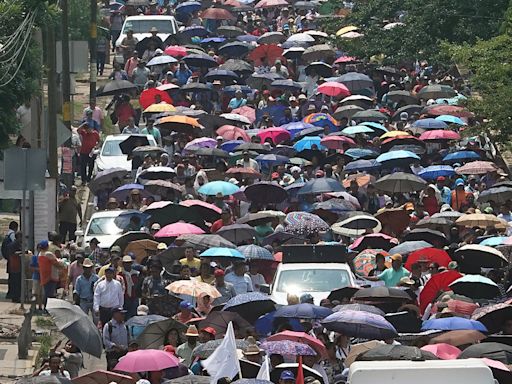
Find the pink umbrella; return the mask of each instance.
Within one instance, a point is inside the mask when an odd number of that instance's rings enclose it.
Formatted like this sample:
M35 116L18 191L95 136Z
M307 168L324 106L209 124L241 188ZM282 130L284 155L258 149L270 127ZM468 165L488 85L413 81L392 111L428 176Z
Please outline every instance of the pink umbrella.
M147 349L128 352L125 356L121 358L117 365L115 366L114 370L132 373L142 372L159 371L164 369L178 366L179 362L178 358L171 354L162 350Z
M341 64L353 62L359 61L360 60L355 57L349 56L341 56L343 57L339 57L334 63L335 64Z
M244 129L235 126L229 125L224 125L219 128L216 132L217 134L221 136L226 140L238 140L240 139L246 141L250 141L250 138Z
M180 222L167 225L158 231L154 236L156 238L162 238L177 237L181 235L188 234L204 234L205 232L200 228L192 224Z
M420 349L424 351L430 352L441 359L448 360L457 359L462 352L459 348L446 343L440 343L434 344L426 345Z
M192 152L195 150L202 148L212 148L216 147L217 143L216 139L206 137L202 137L193 140L186 144L184 148L185 153L186 152Z
M351 95L350 91L344 84L336 82L330 81L332 82L326 82L321 84L318 88L318 92L332 97L340 97L338 96L346 97Z
M256 8L265 8L276 7L287 6L289 5L287 1L283 0L261 0L253 7Z
M356 144L353 139L350 138L345 136L338 136L332 135L334 136L327 136L322 139L320 143L324 146L329 149L344 149L344 144L352 145L356 145Z
M271 127L260 131L257 135L264 143L268 139L272 140L272 142L276 145L291 138L290 132L283 128L279 127Z
M460 140L460 135L456 132L448 130L431 130L424 132L419 138L419 139L424 141L429 140Z
M371 248L391 249L394 246L399 244L398 240L395 238L383 233L375 233L358 237L348 248L352 250L357 250L361 247L362 249Z
M164 53L165 53L170 56L177 57L183 57L187 55L187 51L185 47L183 46L169 46L165 49Z
M251 123L252 124L256 119L256 114L255 109L248 106L243 106L239 108L237 108L232 110L232 113L237 114L238 114L247 118Z

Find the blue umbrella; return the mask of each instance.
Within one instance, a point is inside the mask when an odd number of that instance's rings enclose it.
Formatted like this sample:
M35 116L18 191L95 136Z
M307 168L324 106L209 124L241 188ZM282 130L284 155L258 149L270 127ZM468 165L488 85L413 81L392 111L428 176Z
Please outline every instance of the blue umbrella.
M144 223L150 216L149 214L135 210L129 210L121 213L114 219L114 224L118 227L124 229L125 229L129 226L130 222L133 217L138 217L140 221L140 227L142 227Z
M115 197L118 201L122 201L126 200L129 195L130 195L131 191L135 189L140 191L142 197L146 197L152 195L147 191L145 190L143 185L135 183L130 183L132 184L126 184L119 187L113 191L110 195L111 197Z
M291 122L293 123L286 124L282 126L281 127L289 131L292 137L292 139L296 136L302 131L306 129L316 128L315 127L315 126L311 124L302 122Z
M344 304L336 306L333 310L336 312L344 311L349 310L367 312L378 315L382 316L386 315L384 314L386 313L379 308L375 306L366 304L354 303L352 304Z
M231 140L225 142L221 145L221 149L225 151L230 152L234 151L238 146L246 142L242 140Z
M479 159L481 158L479 154L473 151L456 151L458 152L454 152L450 153L443 158L444 163L445 162L453 162L453 163L462 161Z
M344 134L348 135L352 135L370 133L374 133L374 129L371 128L365 125L355 125L357 126L352 126L345 128L341 131Z
M209 37L201 40L201 43L207 44L210 43L223 43L226 39L227 38L219 37Z
M427 118L425 119L421 119L416 121L411 125L416 128L429 129L444 129L448 127L448 126L444 121L438 120L431 118Z
M261 336L270 336L274 330L275 311L273 311L264 315L257 319L254 325L256 332ZM287 320L291 327L291 330L298 332L303 332L304 329L299 319L294 319L292 318Z
M381 131L385 133L386 132L388 132L388 129L383 125L376 122L363 122L359 125L364 125Z
M384 165L389 166L393 166L397 163L399 166L406 165L420 159L420 157L414 153L409 151L403 150L398 150L396 151L392 151L384 153L380 155L376 158L376 161Z
M204 27L200 26L189 26L191 27L187 27L182 31L180 33L185 36L192 37L196 36L200 37L204 37L208 35L208 32Z
M485 239L479 243L481 245L493 247L502 245L506 242L505 241L509 239L509 237L499 236L493 236L495 237L490 237Z
M343 310L345 311L336 312L326 318L320 323L328 330L340 333L350 337L355 337L374 340L381 340L398 337L396 329L383 316L368 312L349 310Z
M184 14L185 13L192 13L201 9L201 2L192 1L188 1L178 5L175 10L177 14L178 13Z
M326 149L325 148L321 143L321 137L317 136L307 136L295 143L293 147L298 151L302 151L308 149L313 149L314 144L318 150Z
M466 125L467 125L463 120L456 116L448 115L441 115L434 118L437 120L439 120L449 124Z
M252 245L247 245L241 246L237 248L243 255L248 260L265 260L274 261L274 258L271 252L265 248L254 244L250 244Z
M486 333L488 331L486 327L480 321L472 320L460 317L449 317L445 318L431 319L423 322L421 329L422 331L429 330L440 330L444 331L461 330L474 330Z
M355 172L372 171L377 170L381 167L380 163L373 159L369 160L367 160L361 159L363 160L359 160L353 161L345 165L344 170L346 172Z
M316 178L306 182L304 186L299 189L298 195L315 194L327 193L332 192L340 192L345 190L339 181L331 178Z
M374 159L378 157L379 153L374 150L367 148L349 148L349 149L345 151L345 155L346 155L353 158L354 159Z
M200 254L200 257L228 257L241 259L245 259L245 257L241 252L236 249L221 247L213 247L208 249Z
M323 319L332 314L333 313L331 309L307 303L301 303L303 304L289 305L281 307L276 310L275 317L293 318L306 319Z
M288 162L289 158L285 156L278 155L272 154L259 154L255 159L255 160L264 165L270 167L277 165L284 164Z
M241 190L237 186L231 183L223 181L213 181L208 183L207 183L200 187L198 191L201 194L207 195L214 196L220 193L224 196L228 196L233 194Z
M425 168L417 175L426 180L433 180L440 176L449 177L455 174L455 170L451 166L445 165L434 165Z
M280 340L278 341L270 341L264 342L259 346L269 355L276 354L284 356L316 356L317 354L312 347L306 344L294 341L288 340Z

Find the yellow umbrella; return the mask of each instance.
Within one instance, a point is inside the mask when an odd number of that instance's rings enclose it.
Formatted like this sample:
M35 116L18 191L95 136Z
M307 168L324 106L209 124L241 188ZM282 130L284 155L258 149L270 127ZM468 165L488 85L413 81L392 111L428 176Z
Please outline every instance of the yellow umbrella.
M153 104L146 108L143 112L146 113L155 113L172 112L176 111L175 107L173 105L166 103L159 103L157 104Z
M408 133L403 131L399 131L395 130L396 131L391 131L387 132L381 136L380 135L380 139L392 138L402 136L407 136L410 134Z
M198 298L202 296L208 295L212 298L217 298L221 296L218 290L212 285L194 280L180 280L172 283L167 286L166 289L176 294L181 294L191 296Z
M340 28L336 33L336 36L340 36L345 34L349 32L354 32L359 30L359 28L355 26L351 25L353 26L348 26Z
M506 228L509 225L503 220L498 218L491 214L476 213L472 214L466 214L458 218L455 222L458 225L468 227L474 227L476 226L482 228L501 226L505 225Z

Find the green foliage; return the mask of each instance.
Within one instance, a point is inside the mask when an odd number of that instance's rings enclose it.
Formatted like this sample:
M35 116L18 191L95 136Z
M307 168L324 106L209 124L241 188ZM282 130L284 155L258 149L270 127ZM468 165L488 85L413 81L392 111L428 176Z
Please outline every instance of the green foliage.
M70 40L88 40L89 36L89 19L90 15L89 6L89 2L82 0L69 0L69 30Z

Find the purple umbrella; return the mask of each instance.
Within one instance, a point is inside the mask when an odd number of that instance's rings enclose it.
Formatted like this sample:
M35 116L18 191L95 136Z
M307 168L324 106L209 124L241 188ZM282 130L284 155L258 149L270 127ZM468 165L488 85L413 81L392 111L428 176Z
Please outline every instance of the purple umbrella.
M322 320L322 325L328 330L344 334L346 336L380 340L398 337L396 329L382 316L367 312L348 310L343 310L345 311L336 312Z
M314 214L299 211L289 213L284 220L285 230L286 232L303 235L308 235L322 231L326 231L330 228L328 224L318 216Z
M290 318L313 319L321 319L325 318L333 313L331 309L307 303L301 303L303 304L289 305L281 307L276 310L275 317Z
M125 201L130 194L133 189L141 191L140 192L142 197L145 198L151 196L151 193L145 189L144 185L133 183L131 184L126 184L119 187L113 191L110 195L110 197L114 197L118 201Z
M278 341L268 341L261 344L260 347L267 352L268 355L275 354L286 356L316 356L317 354L309 345L289 340L282 340Z
M202 137L193 140L186 144L184 148L184 151L188 153L192 152L201 148L215 148L217 144L217 142L215 139L206 137Z

